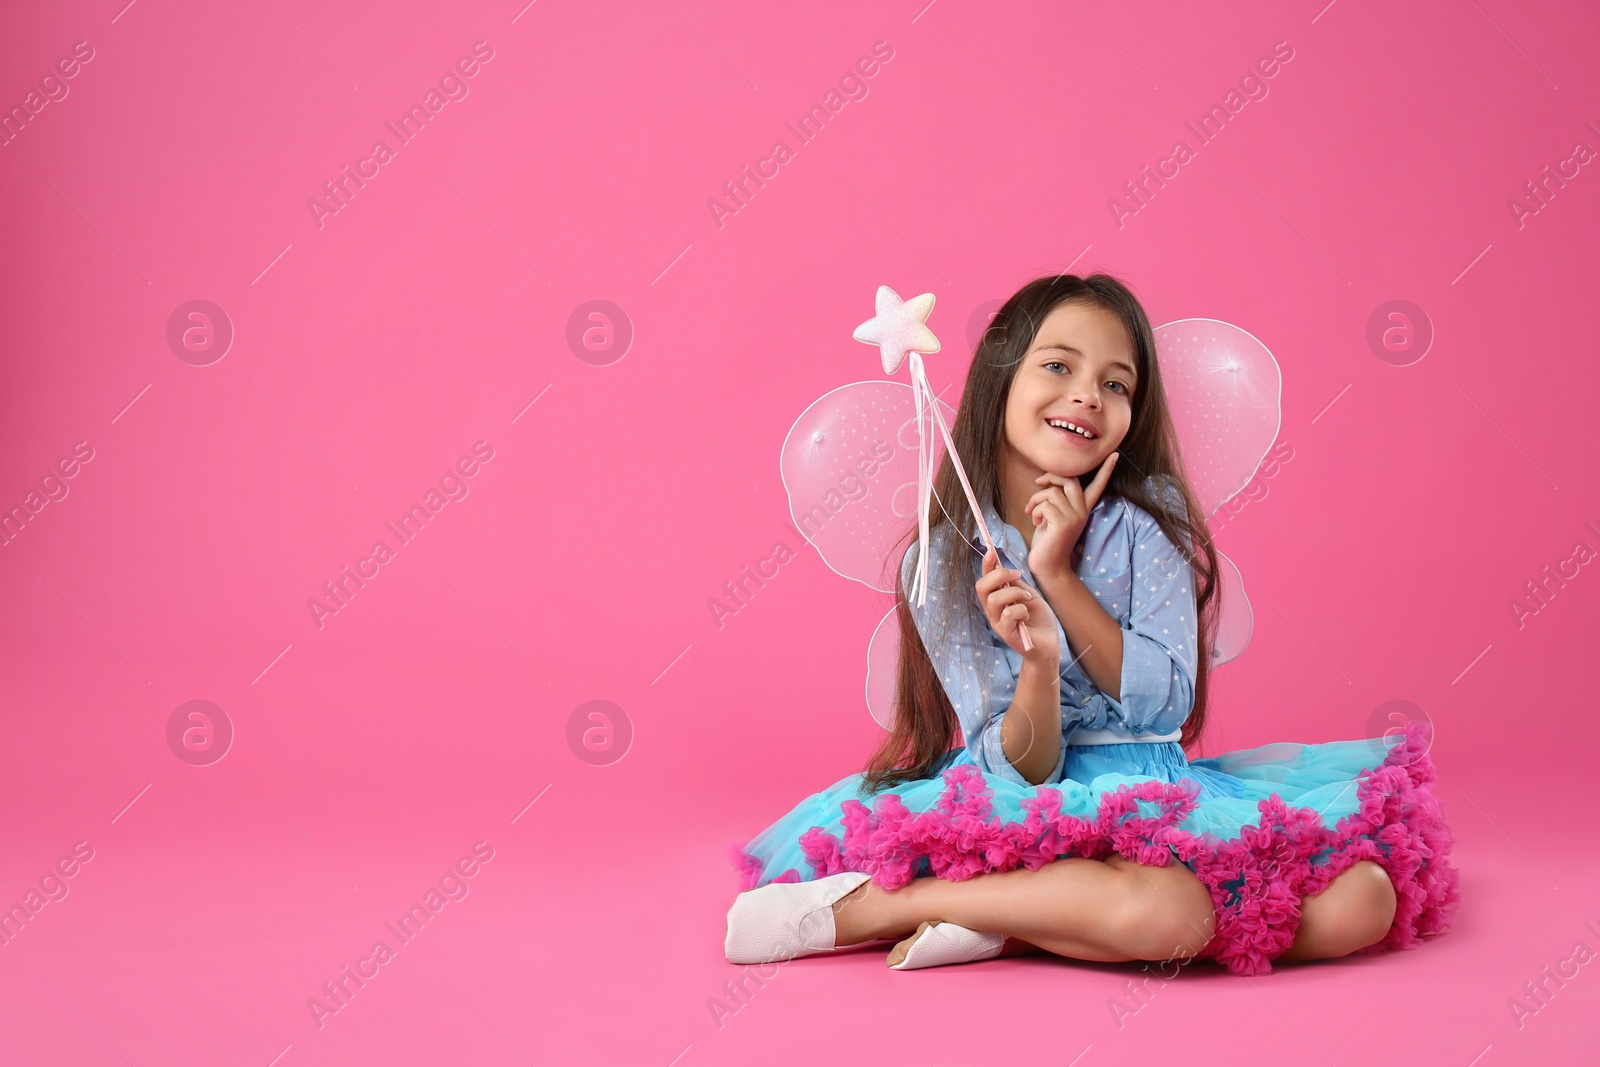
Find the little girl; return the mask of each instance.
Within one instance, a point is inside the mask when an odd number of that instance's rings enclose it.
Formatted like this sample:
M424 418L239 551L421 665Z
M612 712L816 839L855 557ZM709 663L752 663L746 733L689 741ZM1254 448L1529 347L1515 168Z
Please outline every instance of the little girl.
M985 545L948 456L940 467L929 517L927 604L916 607L906 595L916 564L915 545L903 555L896 597L901 636L893 728L866 769L808 798L733 854L745 883L729 912L724 952L732 963L768 963L870 942L896 942L887 963L899 970L1040 950L1090 961L1214 958L1238 975L1269 972L1272 963L1407 947L1448 928L1460 895L1424 735L1414 726L1393 737L1305 745L1281 743L1190 761L1183 751L1201 735L1217 605L1217 555L1183 471L1145 311L1120 281L1098 274L1048 276L1028 283L1003 305L978 347L951 434L996 545Z

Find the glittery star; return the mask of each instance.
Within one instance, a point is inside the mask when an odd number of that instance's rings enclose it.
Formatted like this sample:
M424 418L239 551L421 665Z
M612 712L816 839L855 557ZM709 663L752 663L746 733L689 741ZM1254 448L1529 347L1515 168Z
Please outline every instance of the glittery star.
M940 351L940 343L925 324L936 300L932 293L926 293L904 302L888 285L880 285L875 296L875 316L858 326L852 336L859 341L879 345L881 352L882 363L887 374L893 375L911 350L926 354Z

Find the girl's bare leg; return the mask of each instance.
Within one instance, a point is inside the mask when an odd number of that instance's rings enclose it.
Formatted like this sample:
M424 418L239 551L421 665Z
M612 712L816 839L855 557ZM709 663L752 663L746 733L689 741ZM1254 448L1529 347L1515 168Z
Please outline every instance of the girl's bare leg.
M1104 861L1079 858L1059 859L1034 872L1027 869L981 874L960 882L937 878L918 878L892 893L867 882L834 904L836 944L843 946L877 938L904 938L923 921L952 922L974 930L998 933L1058 955L1093 961L1160 960L1193 955L1209 941L1215 920L1209 893L1188 868L1175 862L1165 867L1140 865L1113 854Z
M1301 921L1290 949L1274 959L1278 963L1308 961L1340 957L1381 941L1389 932L1397 907L1397 898L1391 881L1381 866L1371 861L1358 861L1331 881L1326 890L1302 899ZM1000 956L1036 953L1043 950L1025 941L1007 937Z
M1159 867L1136 864L1114 854L1104 861L1075 858L1058 860L1037 871L1020 870L979 875L962 882L922 877L891 893L868 882L835 903L836 944L844 946L876 938L907 938L922 921L953 922L971 929L1002 933L1008 938L1002 956L1042 950L1074 958L1099 961L1160 960L1191 957L1209 940L1215 921L1208 891L1182 863ZM1397 900L1387 875L1377 863L1362 860L1333 879L1326 891L1303 900L1301 922L1291 948L1276 959L1287 962L1342 956L1383 939L1392 922Z

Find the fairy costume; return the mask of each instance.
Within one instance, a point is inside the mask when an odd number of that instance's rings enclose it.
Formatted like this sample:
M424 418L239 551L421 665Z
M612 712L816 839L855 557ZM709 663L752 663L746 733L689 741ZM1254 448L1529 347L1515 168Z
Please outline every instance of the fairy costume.
M1197 623L1192 569L1146 511L1124 498L1103 496L1089 516L1077 574L1124 631L1120 701L1103 692L1082 672L1060 626L1062 733L1056 766L1043 784L1031 785L1008 762L1000 745L1000 724L1014 694L1022 659L970 604L946 605L928 589L927 574L955 565L957 552L992 550L1036 591L1022 536L990 507L973 507L980 542L969 547L950 523L926 525L930 457L918 448L920 539L901 560L901 575L920 637L955 709L964 741L933 776L864 794L859 773L808 797L732 854L746 890L775 881L807 881L845 871L863 871L888 890L925 875L960 880L985 872L1038 867L1064 856L1103 858L1114 852L1141 864L1185 863L1209 890L1216 913L1215 934L1199 954L1244 975L1270 972L1270 960L1288 949L1298 928L1301 902L1355 862L1372 859L1386 870L1397 894L1396 916L1386 937L1363 952L1407 947L1448 928L1459 898L1459 875L1449 862L1452 839L1439 811L1426 729L1417 723L1378 738L1310 744L1277 743L1190 761L1176 738L1193 702ZM881 381L871 403L833 401L818 417L832 442L871 437L866 411L895 406ZM857 517L853 528L830 524L808 537L835 569L851 575L853 547L869 542L864 559L879 551ZM1249 633L1235 588L1231 626L1223 626L1214 660L1237 656ZM919 428L929 412L949 439L913 349L911 392ZM932 305L902 304L886 287L879 292L879 318L901 308L925 318ZM825 430L807 422L810 409L790 434L814 453ZM785 479L798 516L805 513L804 478L786 466ZM888 643L882 626L870 657L891 662L876 646ZM834 457L816 467L854 459L847 447ZM1252 475L1270 437L1232 492ZM902 341L916 336L902 320ZM1171 349L1163 342L1163 372Z

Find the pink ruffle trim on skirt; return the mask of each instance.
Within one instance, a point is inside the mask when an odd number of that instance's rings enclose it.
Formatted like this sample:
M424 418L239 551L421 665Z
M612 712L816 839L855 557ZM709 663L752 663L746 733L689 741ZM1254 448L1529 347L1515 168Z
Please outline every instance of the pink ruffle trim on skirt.
M1329 830L1313 809L1290 806L1275 794L1258 803L1261 819L1232 839L1197 835L1177 828L1198 802L1185 785L1151 780L1104 794L1095 819L1061 814L1061 792L1045 785L1021 804L1028 814L1022 822L991 821L990 791L978 767L963 763L941 773L946 786L935 808L913 815L891 791L875 797L873 810L854 798L841 802L844 841L816 826L805 832L798 842L818 878L846 871L868 872L876 884L891 891L909 883L922 856L935 876L960 881L981 873L1040 867L1062 856L1102 858L1113 851L1135 862L1164 867L1175 856L1188 863L1210 891L1216 913L1215 934L1198 956L1215 959L1239 976L1269 973L1272 959L1289 949L1299 926L1301 899L1324 890L1332 879L1358 861L1371 859L1387 872L1397 894L1397 909L1388 935L1362 953L1408 948L1448 929L1459 901L1459 873L1447 862L1454 841L1441 816L1425 736L1414 724L1390 750L1382 764L1359 776L1358 809ZM763 863L736 844L731 851L745 890L760 885ZM801 874L792 867L769 881L801 882ZM1159 814L1141 815L1138 800L1159 805Z

